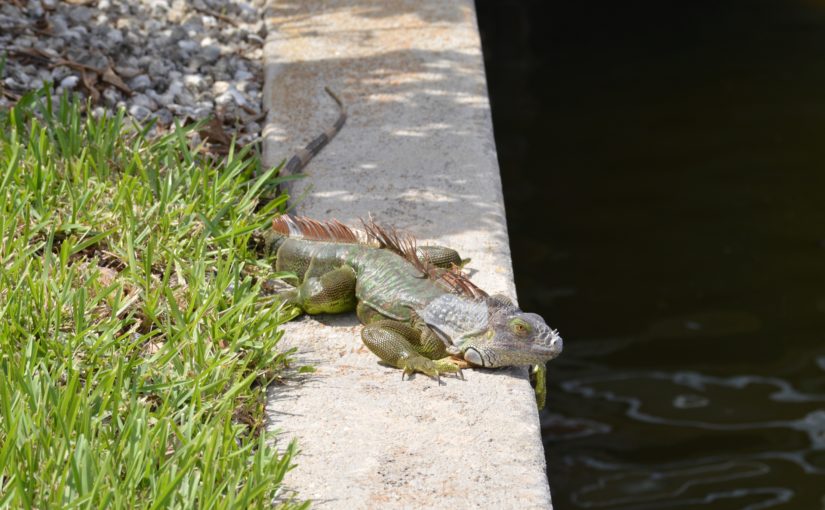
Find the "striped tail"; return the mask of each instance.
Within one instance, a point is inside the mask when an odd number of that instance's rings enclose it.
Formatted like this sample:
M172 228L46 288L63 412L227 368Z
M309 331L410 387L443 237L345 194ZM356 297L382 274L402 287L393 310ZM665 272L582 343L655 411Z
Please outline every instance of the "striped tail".
M324 88L326 92L337 104L339 108L339 117L333 125L310 142L302 149L292 156L286 164L282 172L285 175L293 175L301 171L337 134L345 124L347 117L347 112L345 106L338 96L327 87Z

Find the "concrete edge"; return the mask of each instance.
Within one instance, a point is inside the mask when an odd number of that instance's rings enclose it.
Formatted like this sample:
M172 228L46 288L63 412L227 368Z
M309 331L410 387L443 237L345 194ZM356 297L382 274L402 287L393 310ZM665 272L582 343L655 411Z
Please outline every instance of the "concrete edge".
M473 281L489 291L515 296L501 188L474 7L469 0L451 3L430 0L418 2L388 1L379 5L359 1L270 3L265 63L264 101L269 113L265 129L264 164L276 165L335 121L335 109L323 92L325 84L334 88L349 106L350 120L342 132L305 170L309 177L290 187L294 195L307 197L298 204L298 213L317 218L337 218L349 224L370 213L384 222L415 233L425 240L453 246L472 259ZM381 366L361 345L355 317L321 317L298 320L286 326L284 345L297 347L300 361L316 364L318 372L299 383L271 387L268 405L269 426L288 438L297 437L303 453L288 478L288 486L323 508L393 508L426 506L433 508L550 508L551 504L537 411L524 368L468 371L466 382L448 380L440 387L422 376L401 384L398 370Z

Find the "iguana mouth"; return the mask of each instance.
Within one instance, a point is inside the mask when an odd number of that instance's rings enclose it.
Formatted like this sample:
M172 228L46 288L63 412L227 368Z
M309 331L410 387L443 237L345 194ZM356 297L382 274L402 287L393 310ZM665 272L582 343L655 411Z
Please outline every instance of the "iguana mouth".
M531 365L539 363L544 363L558 356L561 352L561 343L559 338L559 341L554 341L549 345L532 345L518 356L510 358L507 364L518 365ZM494 367L505 365L497 363L498 357L496 353L483 349L480 350L474 347L469 347L462 352L463 359L472 365L478 367Z
M548 360L554 358L559 355L561 351L554 343L553 346L547 347L549 346L535 345L531 346L530 351L531 354L534 354L542 358L547 358Z

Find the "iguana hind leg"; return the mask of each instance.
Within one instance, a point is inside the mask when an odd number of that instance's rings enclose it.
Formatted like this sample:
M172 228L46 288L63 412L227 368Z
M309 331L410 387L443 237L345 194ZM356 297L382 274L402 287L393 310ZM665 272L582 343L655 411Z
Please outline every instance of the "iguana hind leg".
M461 363L447 356L443 344L436 338L429 338L428 334L434 336L429 330L424 331L402 322L391 320L379 320L370 323L363 328L361 333L364 344L375 354L385 362L403 370L402 376L418 372L437 378L442 373L460 373Z
M377 321L386 320L390 320L387 316L383 315L379 311L363 302L358 302L356 309L356 314L359 320L362 324L367 325Z
M356 275L354 270L349 266L345 265L326 272L318 276L313 276L309 269L302 282L295 288L281 294L285 299L287 303L298 307L307 314L338 313L352 311L356 305L355 291Z
M418 246L416 249L418 258L423 262L428 262L437 267L450 269L452 266L462 267L468 263L470 259L462 259L457 251L447 247L436 245L431 245L427 246Z

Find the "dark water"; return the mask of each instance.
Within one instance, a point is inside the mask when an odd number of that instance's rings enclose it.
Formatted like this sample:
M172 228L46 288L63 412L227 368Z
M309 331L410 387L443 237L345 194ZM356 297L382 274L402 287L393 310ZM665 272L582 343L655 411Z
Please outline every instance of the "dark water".
M478 0L519 295L523 308L543 314L565 336L565 353L549 366L550 409L541 414L551 485L556 509L748 508L825 509L825 0L660 1L568 0L506 2Z

